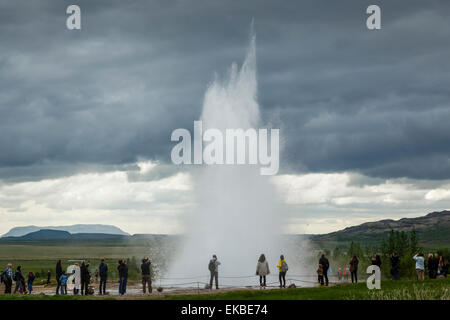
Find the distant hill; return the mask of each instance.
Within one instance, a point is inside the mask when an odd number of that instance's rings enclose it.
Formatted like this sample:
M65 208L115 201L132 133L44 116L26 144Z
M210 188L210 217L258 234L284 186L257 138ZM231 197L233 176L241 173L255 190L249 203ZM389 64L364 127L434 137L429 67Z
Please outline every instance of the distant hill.
M391 230L408 232L415 228L420 241L423 243L450 244L450 211L443 211L439 212L433 212L421 217L411 218L403 218L399 220L393 220L389 219L364 223L360 225L349 227L342 230L326 234L318 235L314 235L309 238L315 241L332 241L336 242L353 241L372 243L377 242L388 234Z
M69 232L65 231L43 229L38 231L32 232L20 237L23 240L39 240L44 239L49 240L68 239L72 236Z
M67 231L48 229L41 229L22 236L4 236L0 238L0 244L17 244L21 243L32 244L59 245L71 245L75 244L84 245L102 245L106 246L115 245L142 245L146 246L150 243L172 241L177 241L178 236L172 236L161 234L140 234L130 235L98 233L76 233L72 234Z
M88 233L113 234L111 235L130 235L117 227L112 225L92 224L75 224L77 225L63 226L42 226L42 227L31 225L33 226L15 227L1 237L20 237L28 234L34 232L41 230L50 230L65 231L71 234Z
M78 233L72 234L66 231L55 230L49 229L41 229L41 230L29 233L25 235L18 237L4 237L0 238L0 243L16 243L27 242L25 243L34 242L32 243L46 242L44 243L52 242L56 244L69 243L79 242L88 243L92 243L98 241L104 242L108 242L113 241L113 242L122 241L127 241L132 237L127 235L108 234L96 233Z

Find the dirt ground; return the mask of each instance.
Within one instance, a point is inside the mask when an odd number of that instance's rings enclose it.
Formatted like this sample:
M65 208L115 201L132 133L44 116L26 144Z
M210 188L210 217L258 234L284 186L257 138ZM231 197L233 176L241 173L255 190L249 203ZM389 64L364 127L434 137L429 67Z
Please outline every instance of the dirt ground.
M162 293L157 291L158 286L154 286L151 294L148 293L144 294L142 290L142 284L139 282L129 282L127 285L127 294L121 297L118 292L118 282L107 282L107 295L119 299L135 299L142 298L146 296L152 296L156 298L174 295L199 294L218 293L240 290L250 290L248 289L262 290L258 287L229 287L217 289L206 289L203 287L170 288L164 287ZM32 295L55 295L56 285L34 285ZM93 283L89 285L94 288L94 296L98 296L98 283ZM0 284L0 293L4 293L4 286ZM68 289L68 295L73 295L73 291ZM264 290L269 290L275 288L269 287ZM15 285L14 283L12 289L14 292Z

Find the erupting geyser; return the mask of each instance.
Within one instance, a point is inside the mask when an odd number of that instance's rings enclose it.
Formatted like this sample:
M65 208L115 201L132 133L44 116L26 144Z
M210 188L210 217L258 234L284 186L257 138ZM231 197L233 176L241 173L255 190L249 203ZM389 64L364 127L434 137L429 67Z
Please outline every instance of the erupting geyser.
M271 275L277 275L276 265L280 254L286 253L280 242L282 215L279 209L277 193L268 176L260 175L259 166L251 165L228 165L204 165L199 167L193 173L195 193L198 208L186 217L186 232L180 252L172 259L167 278L173 279L164 282L168 284L209 280L208 262L215 253L221 263L219 269L219 285L242 285L255 284L256 278L246 278L246 276L255 276L256 264L260 254L264 253L269 260ZM257 84L255 52L255 35L251 33L248 51L244 62L240 69L233 63L225 80L216 79L208 88L205 94L201 118L204 130L211 128L222 130L238 128L245 129L262 127L257 99Z

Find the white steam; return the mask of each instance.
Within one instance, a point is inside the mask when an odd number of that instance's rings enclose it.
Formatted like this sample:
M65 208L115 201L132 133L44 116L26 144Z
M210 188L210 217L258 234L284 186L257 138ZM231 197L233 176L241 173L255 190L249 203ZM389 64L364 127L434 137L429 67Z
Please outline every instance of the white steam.
M267 257L272 275L277 275L276 265L280 254L285 254L289 264L289 256L283 247L280 235L284 220L281 212L276 189L270 181L270 177L260 175L259 166L245 165L212 165L200 167L194 175L194 188L198 209L186 219L186 233L181 250L172 261L167 277L177 280L165 281L167 283L176 283L208 280L208 263L214 253L222 264L219 268L219 285L245 285L257 283L257 278L242 278L248 276L255 276L256 264L260 254L264 253ZM216 79L209 87L205 94L202 115L203 129L214 128L222 130L237 128L262 128L261 124L257 99L257 85L255 43L255 37L252 32L247 55L240 69L235 63L231 66L227 79L223 80ZM271 277L271 281L277 280ZM241 278L230 278L236 276Z

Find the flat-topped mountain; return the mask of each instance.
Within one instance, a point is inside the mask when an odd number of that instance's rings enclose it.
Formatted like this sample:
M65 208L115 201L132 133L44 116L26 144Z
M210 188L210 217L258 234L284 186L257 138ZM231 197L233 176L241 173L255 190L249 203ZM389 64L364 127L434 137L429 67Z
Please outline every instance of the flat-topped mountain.
M94 224L75 224L77 225L61 226L38 226L30 225L32 226L15 227L1 237L20 237L28 234L34 232L41 230L50 230L65 231L71 234L88 233L113 234L111 235L130 235L117 227L112 225Z
M41 230L29 233L21 237L24 240L39 240L44 238L50 240L67 239L71 237L71 235L69 232L65 231L53 230L43 229Z
M331 245L336 242L348 242L352 241L369 244L378 244L392 230L409 232L414 228L421 244L441 246L450 246L450 211L442 211L440 212L433 212L421 217L411 218L404 218L397 220L388 219L377 221L364 223L356 226L352 226L332 233L317 235L308 235L309 239L317 243L327 243ZM4 243L35 242L50 242L54 240L59 240L59 242L71 243L78 242L87 244L92 243L111 243L116 245L119 243L126 243L145 244L156 241L178 241L181 235L143 234L136 234L131 236L115 226L103 225L72 225L74 226L52 227L39 227L35 226L21 227L14 228L0 238L0 242Z

